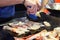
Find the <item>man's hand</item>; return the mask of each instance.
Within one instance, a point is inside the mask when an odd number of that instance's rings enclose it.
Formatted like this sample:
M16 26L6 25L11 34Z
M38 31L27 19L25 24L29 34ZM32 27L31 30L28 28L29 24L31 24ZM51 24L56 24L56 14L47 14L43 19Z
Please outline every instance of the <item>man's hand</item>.
M41 5L39 1L40 0L25 0L24 6L25 5L27 9L28 14L29 13L35 14L39 9L40 11L40 7Z

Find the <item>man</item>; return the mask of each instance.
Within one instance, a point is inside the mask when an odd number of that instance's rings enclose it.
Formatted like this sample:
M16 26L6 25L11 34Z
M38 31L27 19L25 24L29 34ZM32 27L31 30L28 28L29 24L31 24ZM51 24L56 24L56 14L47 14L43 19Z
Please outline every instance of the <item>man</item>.
M39 0L0 0L0 23L8 21L14 16L15 12L15 6L13 5L18 4L24 4L26 6L27 10L27 12L32 13L38 10L40 5ZM30 6L31 6L31 8L27 7Z

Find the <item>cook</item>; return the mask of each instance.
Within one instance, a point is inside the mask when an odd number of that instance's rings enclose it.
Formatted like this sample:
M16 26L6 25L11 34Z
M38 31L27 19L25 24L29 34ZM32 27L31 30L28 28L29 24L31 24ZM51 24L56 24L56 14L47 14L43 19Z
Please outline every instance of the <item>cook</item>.
M10 20L11 19L12 19L15 13L15 5L18 4L24 4L26 6L27 10L27 12L32 13L33 13L38 10L40 5L39 0L0 0L0 23L3 23ZM30 8L27 6L31 6L31 8Z

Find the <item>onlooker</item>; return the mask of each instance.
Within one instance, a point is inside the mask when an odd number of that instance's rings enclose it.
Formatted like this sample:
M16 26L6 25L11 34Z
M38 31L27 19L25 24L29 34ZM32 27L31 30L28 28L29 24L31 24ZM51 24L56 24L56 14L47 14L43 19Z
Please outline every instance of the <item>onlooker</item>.
M0 40L15 40L13 36L7 31L3 30L0 30Z

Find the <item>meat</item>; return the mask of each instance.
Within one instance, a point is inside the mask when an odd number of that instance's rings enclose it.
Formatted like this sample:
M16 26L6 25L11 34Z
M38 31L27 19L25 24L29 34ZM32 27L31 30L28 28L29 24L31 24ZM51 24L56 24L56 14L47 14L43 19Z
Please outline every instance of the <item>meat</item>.
M34 24L32 25L27 29L33 30L36 30L40 28L40 25L36 24Z
M3 29L6 29L16 33L20 36L20 35L26 35L26 33L31 33L30 35L32 36L29 36L29 35L27 37L25 36L25 37L22 36L22 38L21 37L20 38L18 38L19 40L59 40L59 37L60 37L60 31L59 31L60 30L60 27L54 28L54 30L53 31L48 31L45 29L44 30L40 30L39 28L41 28L41 24L40 23L32 22L31 20L30 22L22 22L21 21L17 23L9 23L9 25L8 26L4 26L4 28ZM49 27L52 25L48 22L45 21L43 22L44 24L43 26L44 26L44 29L46 25L46 28ZM33 34L34 31L38 30L39 32L35 34ZM31 30L33 30L32 32ZM42 28L43 28L43 27ZM39 30L38 29L39 29Z
M45 26L50 27L51 25L49 22L45 21L43 22Z

